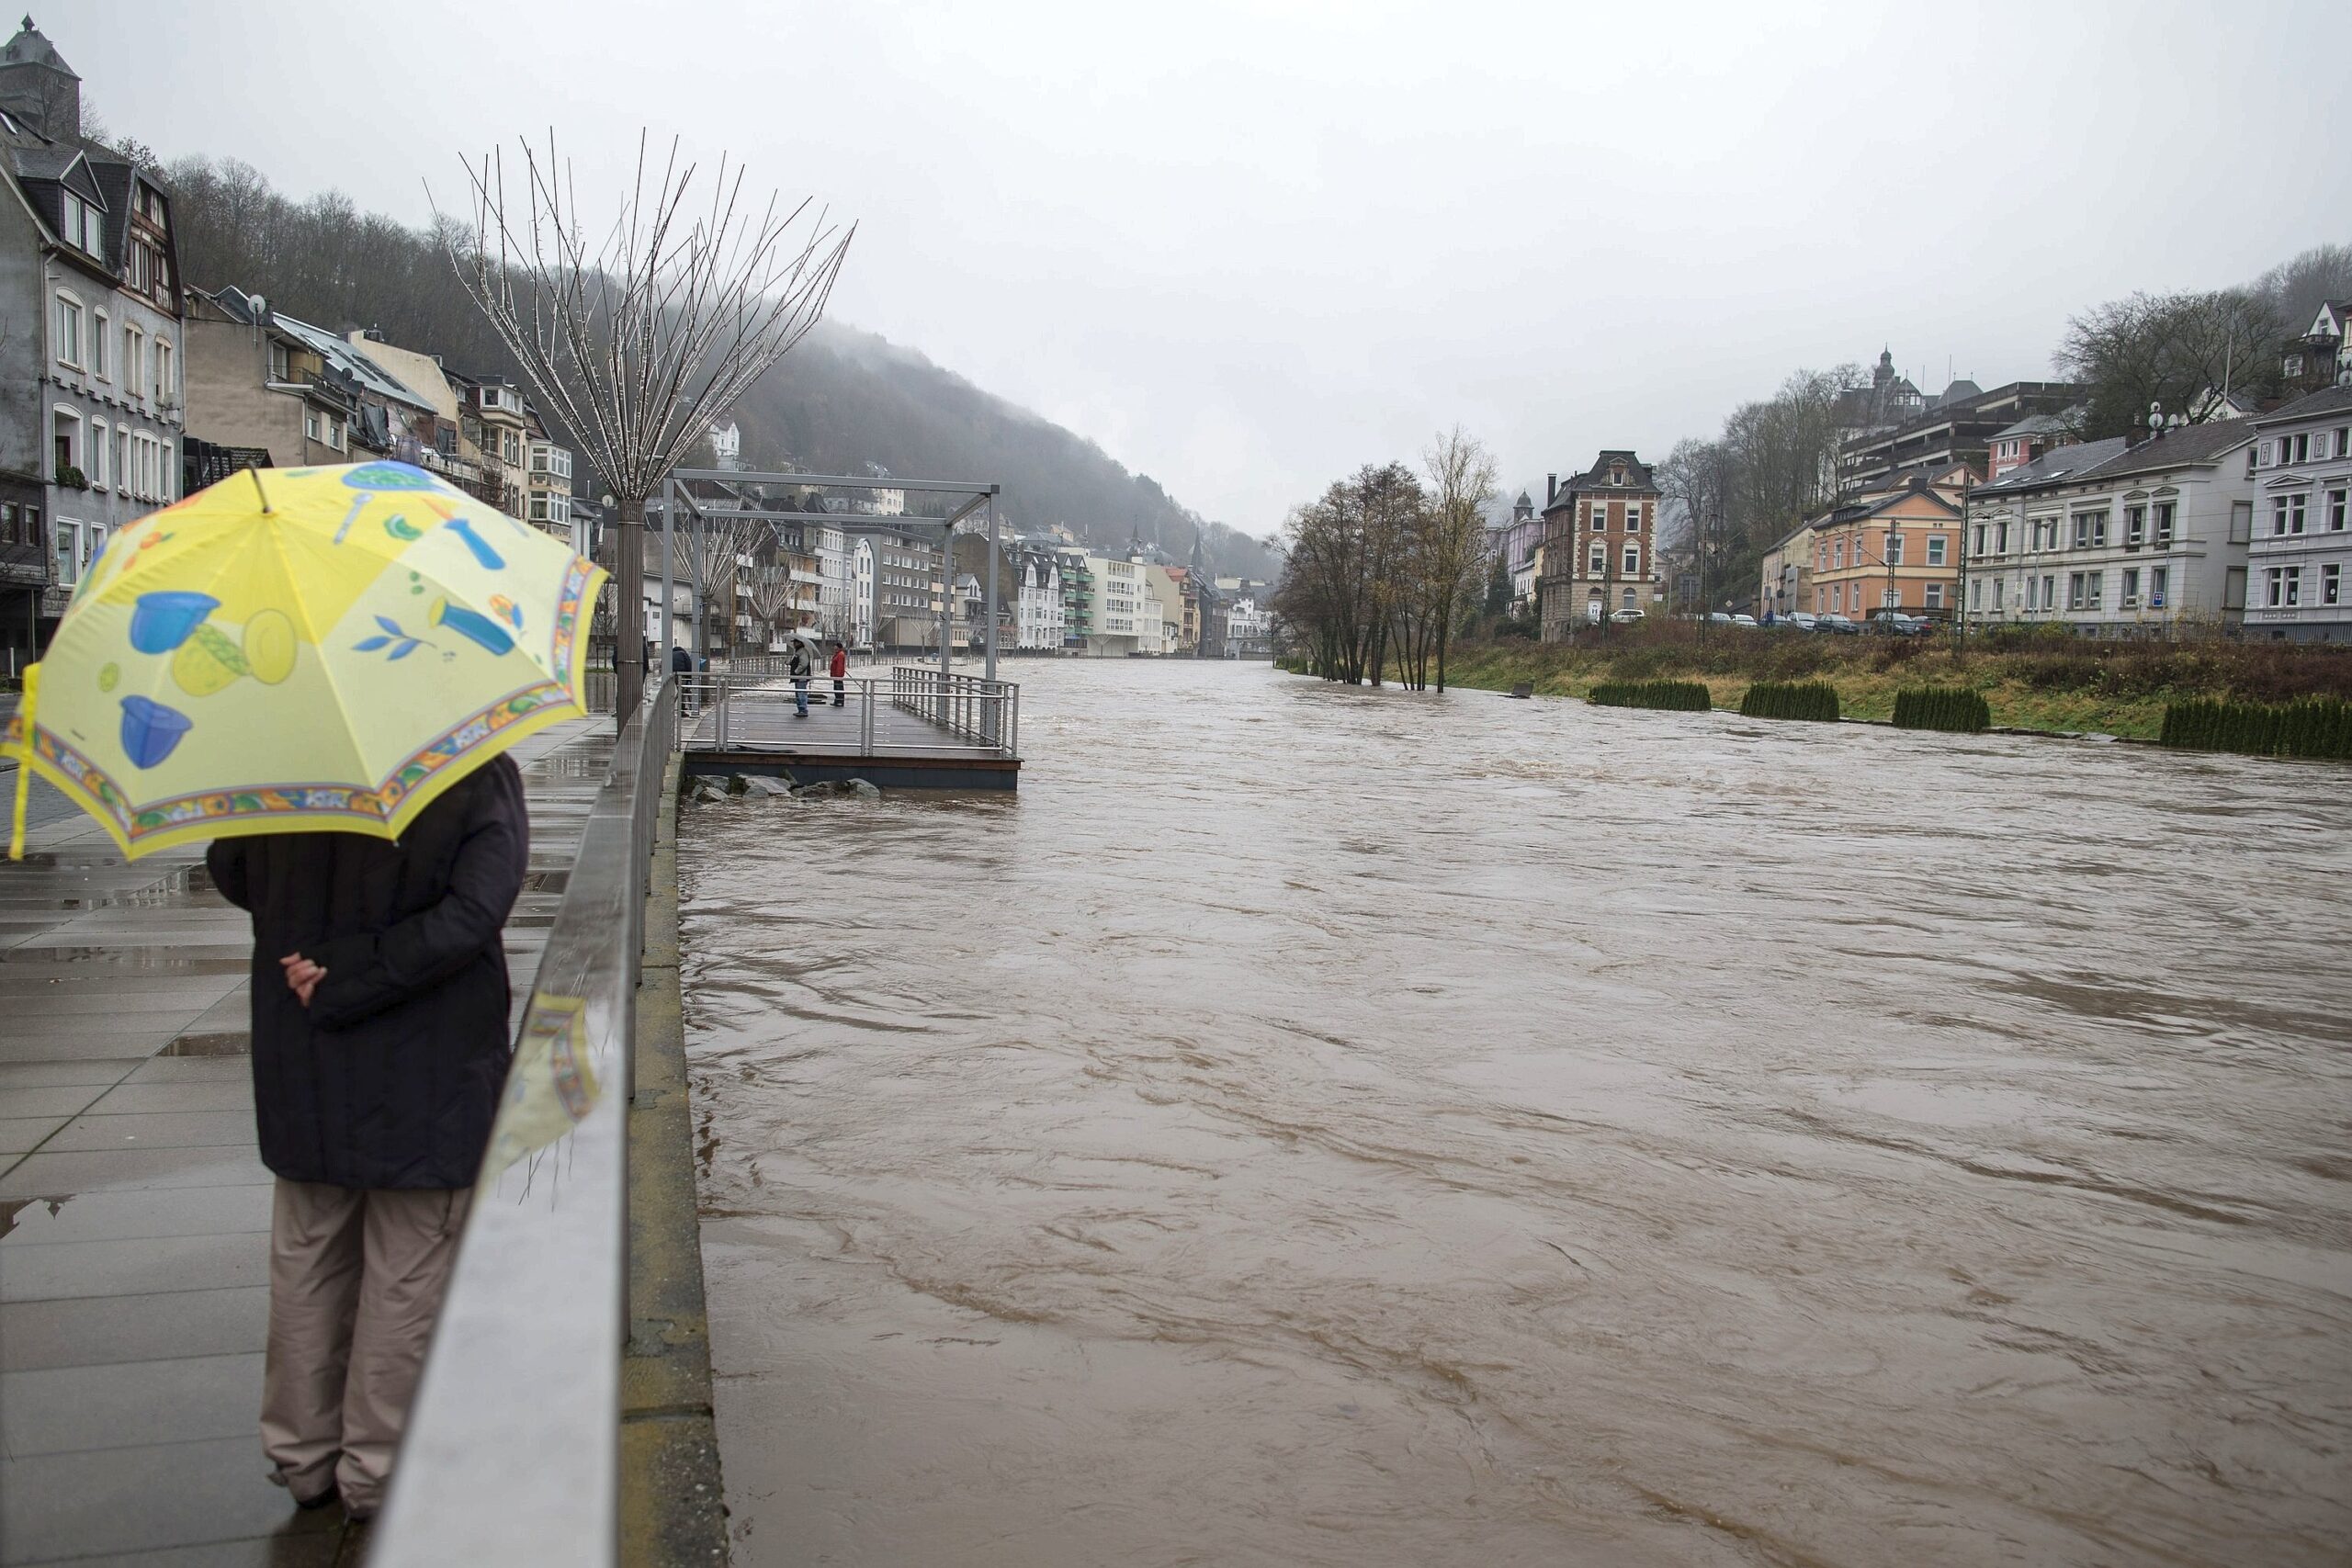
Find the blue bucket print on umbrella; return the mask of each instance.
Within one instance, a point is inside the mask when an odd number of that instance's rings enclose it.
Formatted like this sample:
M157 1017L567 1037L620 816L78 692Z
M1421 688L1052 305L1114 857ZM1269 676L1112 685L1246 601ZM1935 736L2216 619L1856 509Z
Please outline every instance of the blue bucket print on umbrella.
M134 695L122 698L119 737L122 749L134 766L142 769L153 767L166 760L194 723L186 714L143 696Z
M191 591L159 591L141 594L135 602L130 634L133 647L141 653L158 654L175 651L220 603L211 595Z
M441 489L439 482L424 470L413 465L388 461L375 461L356 466L344 475L342 481L348 487L359 490L389 491L428 491Z
M505 628L488 617L469 609L437 600L429 617L434 625L446 626L477 644L494 655L503 655L514 648L514 640Z

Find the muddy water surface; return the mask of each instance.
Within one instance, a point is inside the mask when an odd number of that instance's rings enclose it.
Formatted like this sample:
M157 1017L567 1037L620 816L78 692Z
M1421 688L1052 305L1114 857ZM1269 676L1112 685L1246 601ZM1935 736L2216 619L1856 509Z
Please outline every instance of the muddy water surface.
M2352 1536L2352 1055L2346 1023L2352 776L2340 768L2172 756L2146 749L1599 710L1564 702L1345 691L1251 667L1113 662L1021 666L1027 770L1018 799L895 795L878 805L741 802L686 809L684 936L721 1435L739 1562L764 1564L1903 1564L2344 1563Z

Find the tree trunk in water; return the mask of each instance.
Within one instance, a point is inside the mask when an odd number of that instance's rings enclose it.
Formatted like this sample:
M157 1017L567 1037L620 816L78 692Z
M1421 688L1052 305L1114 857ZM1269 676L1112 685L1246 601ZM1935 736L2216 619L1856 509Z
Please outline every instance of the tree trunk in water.
M616 595L614 617L616 672L616 731L636 713L643 696L645 651L643 591L643 497L623 497L616 507Z

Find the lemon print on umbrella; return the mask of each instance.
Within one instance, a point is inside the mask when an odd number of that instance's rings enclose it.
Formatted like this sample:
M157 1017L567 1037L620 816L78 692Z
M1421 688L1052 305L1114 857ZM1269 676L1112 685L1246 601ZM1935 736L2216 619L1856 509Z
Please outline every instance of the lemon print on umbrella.
M197 624L174 654L171 666L172 680L187 694L198 697L211 695L247 675L267 685L279 684L293 672L298 645L292 621L281 612L266 609L258 611L246 621L240 639L232 640L223 630L209 624Z

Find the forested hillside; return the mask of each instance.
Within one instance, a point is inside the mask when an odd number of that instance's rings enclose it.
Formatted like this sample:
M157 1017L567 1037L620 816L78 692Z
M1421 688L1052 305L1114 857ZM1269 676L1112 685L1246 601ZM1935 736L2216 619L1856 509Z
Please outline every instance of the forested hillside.
M1139 538L1184 557L1199 526L1210 558L1222 571L1271 576L1272 560L1256 539L1191 513L1148 476L1132 473L1088 440L988 392L915 353L841 323L825 322L745 397L735 412L749 461L820 472L855 473L876 462L900 477L1001 481L1005 487L1001 514L1021 528L1062 523L1091 544L1112 549ZM168 166L184 276L207 290L229 284L265 296L276 309L334 330L377 326L394 343L442 354L453 368L516 372L500 343L459 289L435 237L358 209L337 192L297 201L276 191L260 172L242 163L187 157Z

